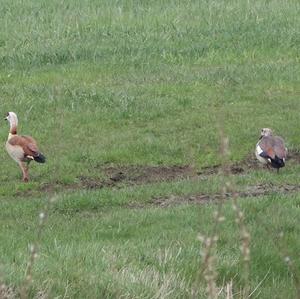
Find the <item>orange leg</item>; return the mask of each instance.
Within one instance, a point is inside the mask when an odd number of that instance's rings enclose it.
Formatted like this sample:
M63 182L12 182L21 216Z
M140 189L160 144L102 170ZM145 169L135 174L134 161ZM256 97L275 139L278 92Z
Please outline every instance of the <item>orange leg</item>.
M24 182L28 182L29 180L28 168L28 164L23 162L20 162L19 165L22 171L23 176L23 180Z

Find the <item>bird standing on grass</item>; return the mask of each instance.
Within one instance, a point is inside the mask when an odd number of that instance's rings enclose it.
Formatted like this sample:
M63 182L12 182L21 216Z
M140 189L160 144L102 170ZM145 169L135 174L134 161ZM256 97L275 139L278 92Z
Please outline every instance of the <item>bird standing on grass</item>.
M44 155L38 149L36 141L30 136L21 136L17 135L17 130L18 120L17 115L13 112L8 112L5 118L10 124L10 129L7 140L6 145L6 149L11 158L16 161L19 165L22 171L23 175L23 181L27 183L29 179L28 170L29 163L33 160L39 163L45 163L46 159Z
M274 168L276 168L278 173L280 168L285 166L285 162L287 155L287 149L285 146L284 141L281 137L277 136L273 136L272 130L268 128L263 128L261 131L261 136L259 142L257 143L255 153L257 158L260 162L269 166L270 164Z

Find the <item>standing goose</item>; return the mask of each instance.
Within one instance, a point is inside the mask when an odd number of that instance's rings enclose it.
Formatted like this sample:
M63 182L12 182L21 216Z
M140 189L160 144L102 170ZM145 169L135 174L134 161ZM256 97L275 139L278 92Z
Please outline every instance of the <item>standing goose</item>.
M8 112L5 118L10 124L10 129L7 140L6 145L6 149L11 158L16 161L19 165L22 171L23 175L23 181L27 183L29 179L28 170L29 163L33 160L39 163L44 163L46 160L45 156L38 149L36 141L30 136L21 136L17 135L17 130L18 120L17 115L13 112Z
M268 128L263 128L261 131L261 136L259 142L257 143L255 153L257 158L262 164L270 165L278 170L277 171L278 173L280 168L285 166L285 162L287 155L287 149L285 146L284 141L281 137L277 136L273 136L272 130Z

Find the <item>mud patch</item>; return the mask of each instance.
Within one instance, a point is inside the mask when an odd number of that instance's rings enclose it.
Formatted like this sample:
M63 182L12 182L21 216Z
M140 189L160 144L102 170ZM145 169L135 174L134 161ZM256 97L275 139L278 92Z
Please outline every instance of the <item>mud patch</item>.
M189 166L128 166L124 167L111 167L103 169L103 171L108 180L106 180L106 185L109 181L115 184L122 183L130 185L136 185L154 183L165 181L169 181L185 179L196 176L197 174L193 168Z
M119 167L107 167L100 170L104 175L104 179L100 179L90 178L85 176L81 176L78 178L80 182L79 184L81 188L87 189L91 189L107 187L118 187L134 185L148 184L166 181L165 182L177 180L185 179L196 176L196 172L189 166L123 166Z
M31 196L39 192L50 193L50 194L62 191L86 190L106 188L121 188L125 186L141 185L162 182L178 181L184 179L201 178L205 179L211 176L217 175L221 173L223 165L216 165L208 167L204 167L199 170L187 165L182 166L111 166L107 167L103 166L95 166L99 171L100 177L78 176L74 182L70 183L57 182L46 183L42 184L38 189L17 191L15 195L24 196ZM227 167L230 173L234 175L241 175L246 174L254 170L260 170L264 168L256 159L254 154L249 154L243 161L229 164ZM287 167L292 164L300 164L300 151L296 150L290 150L287 162ZM208 201L217 199L218 195L200 195L195 199L184 199L187 201ZM241 193L241 196L256 196L268 191L271 188L263 189L267 186L255 186L252 195L245 195Z
M258 162L258 161L254 155L255 154L249 154L244 160L230 164L227 167L230 173L236 175L247 173L254 170L260 170L265 168L265 166ZM197 172L198 176L206 176L215 175L221 172L223 167L222 165L216 165L214 166L208 167L204 167L202 168ZM288 154L287 163L287 167L291 164L300 164L300 151L298 150L290 150Z
M212 194L200 194L185 196L173 196L161 198L155 198L149 203L152 205L162 207L168 207L181 204L186 204L190 203L197 204L201 204L213 202L217 202L221 200L227 200L233 197L233 193L226 193L225 196L220 193L214 193ZM236 192L234 195L240 198L252 197L256 197L273 194L280 194L300 192L300 185L290 185L274 186L270 184L260 184L258 185L246 186L244 190Z
M81 176L78 178L79 182L77 185L78 187L79 185L81 189L99 189L104 187L105 186L105 182L100 179L88 177L86 176Z
M300 164L300 150L296 149L292 149L294 150L289 150L287 160L287 164L291 161L297 164Z
M225 166L228 171L232 174L236 175L246 173L253 170L257 170L262 169L262 165L257 161L253 154L249 155L243 160L239 162L230 163L226 166ZM220 164L209 167L204 167L202 168L197 172L198 176L208 176L220 174L224 166Z

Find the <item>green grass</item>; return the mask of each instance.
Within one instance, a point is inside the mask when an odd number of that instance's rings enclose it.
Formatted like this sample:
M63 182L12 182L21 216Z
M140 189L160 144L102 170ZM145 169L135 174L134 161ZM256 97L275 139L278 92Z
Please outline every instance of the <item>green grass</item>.
M218 193L224 181L220 175L137 186L123 186L92 191L71 189L84 176L95 180L103 178L104 166L148 165L191 165L196 169L219 164L219 127L223 126L230 140L230 160L237 163L252 154L261 127L270 127L284 137L290 149L299 150L300 136L298 130L300 104L299 99L300 3L295 0L245 1L163 1L159 0L95 1L1 1L0 13L0 113L14 111L19 115L20 133L34 135L48 159L45 165L31 164L31 182L27 185L20 182L21 172L4 150L0 152L1 165L0 178L0 241L0 279L18 289L23 281L28 256L27 247L36 237L38 213L56 190L57 201L52 206L42 239L40 256L34 267L34 279L30 298L40 289L48 292L50 298L191 298L194 291L199 298L206 298L204 281L198 281L200 270L200 242L196 240L199 232L207 233L212 229L214 205L176 206L163 209L149 205L153 198ZM251 267L249 283L252 291L267 274L265 279L254 294L253 298L293 298L297 294L291 277L296 274L283 263L284 245L298 268L299 228L299 194L274 194L265 197L240 199L251 235ZM239 250L238 232L231 207L228 203L225 208L226 220L221 229L217 252L218 260L218 282L220 286L233 279L235 291L242 287L242 269ZM240 191L257 184L298 184L299 164L290 161L280 175L262 170L251 171L232 178ZM9 129L4 121L0 127L0 139L5 142ZM55 187L49 194L40 188L46 185ZM285 232L283 240L278 240L279 231Z
M59 196L53 205L41 242L41 254L34 267L34 290L48 288L50 298L66 293L68 298L97 297L114 298L118 297L133 298L151 298L160 292L162 298L189 298L195 288L201 298L205 298L203 284L196 285L200 266L200 243L196 238L199 232L210 233L214 205L196 206L185 205L166 209L157 208L129 209L114 203L114 209L108 206L97 208L95 202L108 201L110 193L98 192L79 196ZM280 243L287 248L289 254L298 267L299 228L298 221L300 200L299 196L278 196L274 195L240 202L246 215L246 224L251 234L251 253L250 284L253 290L267 274L266 279L258 290L260 294L259 298L267 298L275 294L275 298L294 297L295 293L292 277L281 256ZM44 200L34 199L24 201L21 210L19 200L2 201L1 210L5 212L1 219L1 239L6 239L5 246L1 246L2 268L8 282L14 283L22 280L27 256L26 248L29 240L34 239L37 226L37 215L43 204ZM240 259L238 230L233 212L229 203L224 208L226 220L221 226L218 254L218 269L220 286L233 279L236 292L240 284L242 269ZM114 197L122 197L123 191L115 191ZM280 232L284 233L283 241L277 240Z

